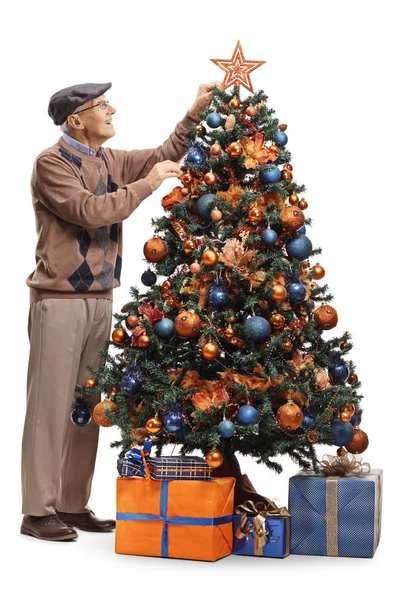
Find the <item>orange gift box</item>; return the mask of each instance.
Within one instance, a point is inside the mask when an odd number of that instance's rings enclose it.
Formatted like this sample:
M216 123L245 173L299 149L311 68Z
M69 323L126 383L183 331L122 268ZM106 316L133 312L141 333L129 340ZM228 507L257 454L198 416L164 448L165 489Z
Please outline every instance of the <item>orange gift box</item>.
M234 505L234 492L235 478L226 477L209 481L193 480L151 481L141 478L117 478L117 506L115 548L116 553L126 554L214 561L231 554L233 546L232 516Z

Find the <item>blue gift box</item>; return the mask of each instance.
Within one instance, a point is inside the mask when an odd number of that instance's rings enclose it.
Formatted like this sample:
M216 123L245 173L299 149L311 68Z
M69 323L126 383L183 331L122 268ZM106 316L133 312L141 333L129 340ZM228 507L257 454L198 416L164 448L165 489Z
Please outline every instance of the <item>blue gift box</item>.
M291 516L290 553L295 554L352 557L372 557L379 543L381 522L382 488L383 470L371 470L368 475L360 477L351 476L333 477L321 475L311 472L301 471L289 479L289 509Z
M276 516L267 517L265 521L265 543L257 553L257 547L254 528L254 517L247 517L247 522L243 525L241 524L242 518L240 515L233 515L234 538L233 545L233 554L279 558L285 558L289 553L290 531L290 517ZM240 529L248 530L247 534L241 535Z

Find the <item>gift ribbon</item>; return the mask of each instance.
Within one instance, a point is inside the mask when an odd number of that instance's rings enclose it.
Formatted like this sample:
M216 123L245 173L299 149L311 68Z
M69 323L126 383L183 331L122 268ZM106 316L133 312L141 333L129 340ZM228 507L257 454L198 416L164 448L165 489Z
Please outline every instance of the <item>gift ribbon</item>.
M161 557L168 557L168 524L173 524L195 526L218 526L227 523L232 522L232 515L228 515L220 517L173 517L167 516L168 500L168 481L161 482L160 505L160 515L144 514L117 512L116 519L122 521L161 521L164 523L161 542Z
M267 542L275 542L280 538L268 539L269 532L266 528L266 521L267 517L289 517L290 515L285 507L280 508L273 502L266 498L268 504L260 502L247 501L237 507L235 513L241 515L240 523L234 535L239 539L245 537L247 542L250 534L253 534L254 544L254 554L257 556L263 556L263 548ZM252 519L252 523L248 520L250 516Z

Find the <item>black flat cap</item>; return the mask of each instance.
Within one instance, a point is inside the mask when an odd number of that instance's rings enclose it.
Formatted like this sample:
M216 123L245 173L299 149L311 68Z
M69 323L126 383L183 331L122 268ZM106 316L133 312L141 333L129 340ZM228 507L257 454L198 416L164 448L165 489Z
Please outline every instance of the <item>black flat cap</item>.
M102 95L112 86L111 82L101 84L95 83L89 83L74 85L56 92L50 99L48 110L48 114L56 125L61 125L77 108L85 103Z

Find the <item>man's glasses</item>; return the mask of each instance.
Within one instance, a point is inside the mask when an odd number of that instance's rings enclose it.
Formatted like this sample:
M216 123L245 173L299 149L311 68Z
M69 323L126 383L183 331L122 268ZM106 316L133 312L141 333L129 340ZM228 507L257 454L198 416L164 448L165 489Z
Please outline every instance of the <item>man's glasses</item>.
M74 114L78 114L87 110L92 109L96 107L98 107L102 110L105 110L110 101L106 100L104 101L102 101L94 105L81 110L75 111Z

